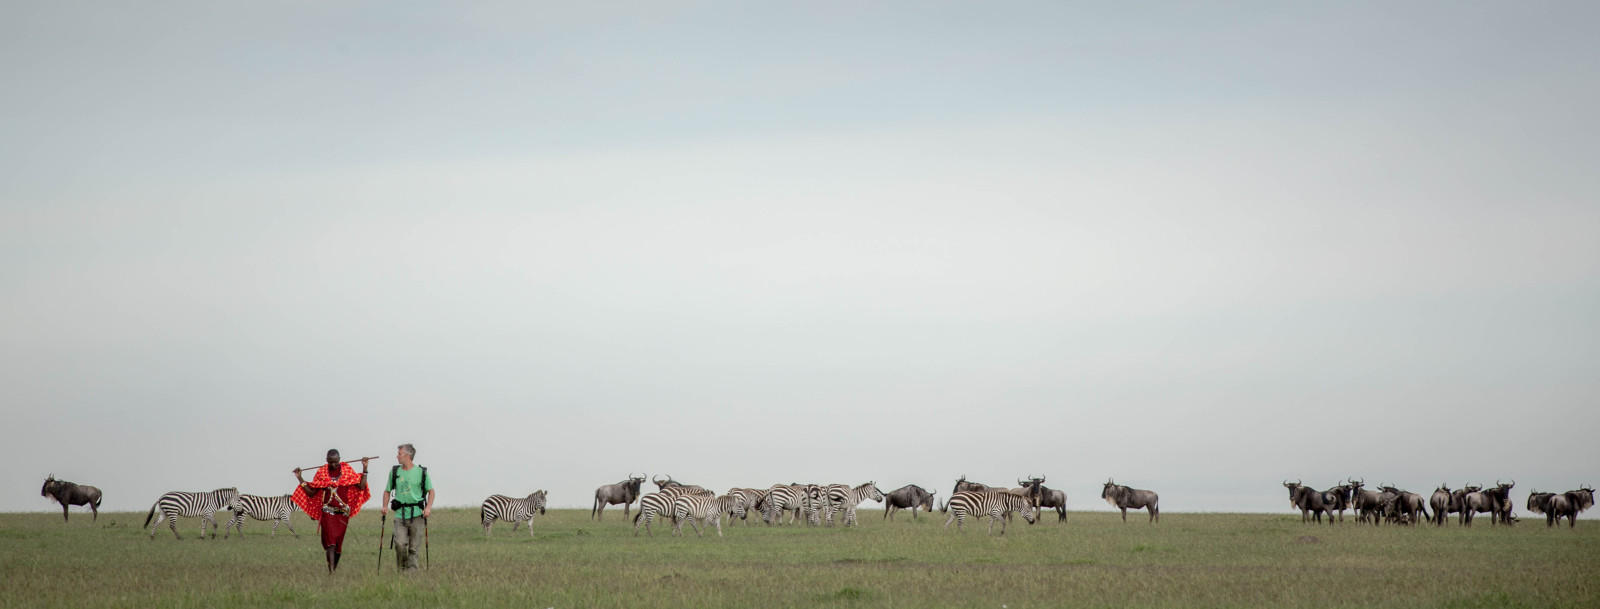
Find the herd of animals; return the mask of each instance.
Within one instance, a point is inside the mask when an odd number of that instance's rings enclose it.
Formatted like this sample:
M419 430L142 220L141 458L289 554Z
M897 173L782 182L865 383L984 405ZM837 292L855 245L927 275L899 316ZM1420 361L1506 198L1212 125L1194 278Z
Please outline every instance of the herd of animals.
M1405 491L1388 484L1380 484L1376 490L1364 490L1364 480L1350 479L1325 491L1317 491L1299 482L1282 482L1288 490L1291 505L1302 511L1302 521L1320 523L1325 515L1331 525L1337 512L1338 522L1343 522L1345 509L1355 511L1359 523L1416 525L1426 521L1442 527L1450 514L1458 514L1458 524L1470 527L1476 515L1488 513L1492 524L1511 524L1520 520L1514 515L1510 492L1516 482L1497 482L1492 488L1473 483L1454 490L1442 483L1426 501L1420 494ZM1576 516L1594 505L1594 489L1587 485L1564 493L1532 492L1526 504L1528 512L1545 515L1548 527L1555 527L1564 516L1574 528Z
M688 522L699 536L713 525L722 536L722 516L752 524L749 515L755 512L767 525L801 522L814 526L858 526L856 506L868 500L885 504L883 518L890 520L901 510L933 512L936 492L911 484L885 494L871 481L858 485L780 484L765 488L734 488L721 495L698 485L683 484L669 477L652 479L656 492L641 492L645 477L630 475L625 480L596 488L591 518L601 521L605 507L622 504L625 516L632 516L635 536L659 520L671 522L676 536ZM1322 492L1284 480L1292 506L1302 511L1302 522L1343 522L1345 510L1355 510L1358 522L1405 524L1432 522L1442 527L1449 514L1459 514L1459 524L1469 527L1477 514L1489 513L1492 525L1517 523L1509 493L1515 482L1468 486L1453 490L1442 484L1426 502L1421 496L1385 484L1372 491L1353 478ZM224 538L242 529L245 518L273 522L273 538L280 523L298 538L289 517L299 507L286 495L267 497L239 493L235 487L205 492L170 492L159 497L144 521L152 537L165 520L178 540L177 517L200 517L202 535L216 536L218 512L233 513L224 528ZM969 481L962 475L939 510L949 514L944 529L954 522L962 532L966 518L990 517L989 534L1000 521L1002 535L1013 514L1020 514L1031 525L1045 509L1055 509L1060 522L1066 519L1066 493L1043 485L1047 478L1028 476L1018 480L1018 487L993 486ZM486 536L496 520L512 522L513 533L525 521L532 532L533 515L545 513L547 491L539 490L525 497L491 496L482 503L479 516ZM1566 493L1531 493L1526 505L1528 512L1545 515L1548 526L1554 527L1564 516L1574 528L1576 515L1594 506L1594 489L1586 485ZM1128 509L1148 511L1150 523L1159 522L1159 497L1156 492L1119 485L1108 478L1100 497L1121 512L1125 523ZM98 488L56 479L50 475L40 494L60 504L66 521L69 506L89 506L96 520L102 496ZM637 502L637 515L629 509Z

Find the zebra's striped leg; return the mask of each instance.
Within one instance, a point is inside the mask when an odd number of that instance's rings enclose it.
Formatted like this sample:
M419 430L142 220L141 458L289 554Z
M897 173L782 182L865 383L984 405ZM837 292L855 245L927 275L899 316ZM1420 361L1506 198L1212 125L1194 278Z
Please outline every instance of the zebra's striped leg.
M176 522L177 514L175 513L171 513L168 519L169 526L176 538L176 539L181 540L181 536L177 529Z
M531 512L528 517L527 524L528 532L529 530L530 539L534 538L534 532L532 526L533 515Z
M958 512L952 511L945 524L943 530L948 532L948 526L953 522L957 520ZM958 526L958 532L960 529L959 524Z

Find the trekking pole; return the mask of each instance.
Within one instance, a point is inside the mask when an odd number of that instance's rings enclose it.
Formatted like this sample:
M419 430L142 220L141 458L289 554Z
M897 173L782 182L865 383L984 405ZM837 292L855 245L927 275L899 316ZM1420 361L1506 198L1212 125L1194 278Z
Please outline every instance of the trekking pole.
M382 561L381 557L383 546L384 528L386 524L386 520L387 512L382 512L380 523L380 531L378 551L377 573L381 573L381 567Z
M428 523L428 519L425 515L423 518L424 522L425 536L425 558L428 570L431 570L431 554L429 546Z

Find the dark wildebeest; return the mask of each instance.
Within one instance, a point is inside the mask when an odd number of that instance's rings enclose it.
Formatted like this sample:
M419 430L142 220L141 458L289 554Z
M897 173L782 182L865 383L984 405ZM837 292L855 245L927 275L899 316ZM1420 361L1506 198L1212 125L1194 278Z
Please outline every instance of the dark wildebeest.
M620 504L624 505L625 518L630 512L630 505L640 497L640 488L645 478L641 476L635 477L630 474L628 478L615 484L605 485L596 489L594 503L590 517L598 520L603 519L603 509L609 505Z
M1508 484L1497 482L1497 486L1464 494L1462 508L1462 525L1471 526L1473 519L1477 513L1491 513L1491 525L1502 523L1510 524L1509 517L1510 507L1509 490L1515 483ZM1504 514L1506 519L1501 520Z
M1147 509L1149 514L1149 523L1159 522L1158 494L1152 491L1136 489L1115 484L1109 477L1103 488L1102 497L1108 504L1121 510L1123 520L1126 524L1126 513L1128 509Z
M1451 489L1442 482L1431 496L1429 502L1433 511L1430 521L1441 527L1445 524L1447 514L1452 511L1454 499Z
M1330 495L1334 498L1334 502L1326 507L1330 524L1333 520L1333 512L1337 511L1339 522L1343 523L1343 512L1350 508L1352 487L1348 484L1339 485L1332 487L1324 492L1326 495Z
M934 508L934 499L932 493L916 485L908 485L885 494L885 506L884 519L890 519L900 509L910 509L913 513L913 519L917 517L918 507L930 513Z
M1337 497L1332 494L1319 491L1303 485L1300 480L1295 483L1289 483L1285 480L1282 485L1288 489L1290 502L1292 506L1302 511L1302 522L1313 522L1322 523L1322 514L1329 511L1330 515L1328 522L1332 525L1331 511L1330 507L1338 503Z
M1399 523L1416 525L1429 516L1425 508L1425 500L1418 494L1399 490L1391 501L1391 513L1395 515Z
M662 481L652 477L652 482L658 486L658 492L670 488L681 488L699 494L704 494L708 493L714 496L716 494L703 487L696 485L686 485L680 482L676 481L669 475L666 480Z
M1363 490L1364 480L1359 481L1352 479L1347 479L1351 489L1351 507L1358 512L1358 522L1365 522L1369 520L1374 524L1378 524L1379 511L1383 503L1382 492Z
M955 483L952 493L952 498L954 493L966 491L1003 490L1008 490L1003 487L992 486L974 482L967 481L964 473ZM948 511L948 499L946 503L941 509L942 513Z
M1580 489L1560 494L1551 496L1546 507L1547 526L1552 527L1557 525L1562 517L1566 517L1569 522L1569 528L1575 527L1575 518L1577 514L1583 512L1594 505L1594 488L1583 485Z
M1065 492L1057 489L1051 489L1043 485L1046 477L1033 477L1029 476L1023 486L1029 489L1030 499L1035 510L1042 512L1042 508L1054 508L1058 514L1058 522L1065 522L1065 504L1067 500Z
M64 522L68 520L68 507L86 505L90 507L93 513L92 520L97 521L98 507L102 501L102 495L100 490L94 486L80 485L71 482L55 479L51 473L44 483L41 492L41 496L49 498L62 506Z
M1556 494L1552 493L1543 493L1533 490L1530 494L1527 502L1526 507L1531 513L1543 515L1547 513L1551 498Z

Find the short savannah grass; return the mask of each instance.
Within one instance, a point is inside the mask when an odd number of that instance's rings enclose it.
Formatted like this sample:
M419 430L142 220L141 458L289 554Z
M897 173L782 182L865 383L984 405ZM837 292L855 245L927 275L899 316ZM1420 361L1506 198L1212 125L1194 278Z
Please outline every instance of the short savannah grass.
M882 522L880 512L862 509L860 529L724 525L724 537L670 536L670 525L638 538L619 512L594 523L583 510L556 510L535 519L533 537L499 522L490 540L483 537L475 509L440 510L431 522L431 571L402 577L395 573L388 549L377 575L378 515L367 511L353 521L340 573L326 576L312 521L296 513L299 540L280 530L277 540L266 537L270 525L249 522L244 539L198 541L196 519L180 520L181 542L163 526L153 541L139 527L145 513L102 513L98 524L77 513L64 525L58 514L0 514L0 604L9 607L396 607L740 607L1009 607L1456 607L1586 607L1600 606L1600 525L1580 518L1577 529L1552 529L1528 520L1514 527L1423 527L1303 526L1296 515L1164 513L1158 525L1102 512L1071 512L1063 525L1051 514L1038 526L1015 520L1004 537L984 535L987 520L969 521L966 534L942 531L943 516Z

